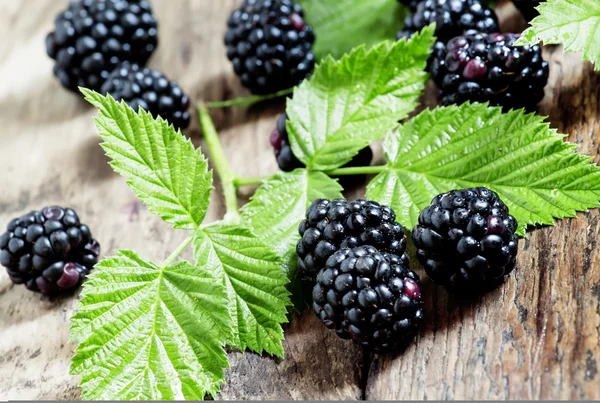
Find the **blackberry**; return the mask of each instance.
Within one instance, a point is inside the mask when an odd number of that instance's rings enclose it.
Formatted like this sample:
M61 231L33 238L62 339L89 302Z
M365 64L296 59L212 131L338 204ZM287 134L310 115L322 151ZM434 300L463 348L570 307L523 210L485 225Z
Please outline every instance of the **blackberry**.
M117 65L124 61L128 61L144 65L157 46L157 24L148 0L83 0L78 2L72 2L65 11L58 15L55 20L55 30L46 36L46 49L49 56L56 61L53 71L64 87L77 92L79 86L99 91L104 82Z
M405 24L402 30L398 31L397 35L397 39L406 38L421 30L432 23L436 22L436 29L435 33L437 40L434 49L442 48L444 44L453 38L462 34L471 29L476 29L482 32L487 32L491 33L500 31L497 17L493 10L485 5L481 0L424 0L419 2L413 10L405 17Z
M177 129L186 129L190 123L190 115L188 111L191 102L176 82L169 81L161 72L126 62L112 72L102 87L101 92L109 94L118 100L123 100L136 111L140 107L155 116L160 116L172 124Z
M232 62L235 73L240 77L242 84L255 94L269 94L295 86L312 73L315 63L315 58L312 48L315 38L312 28L305 22L303 8L291 0L244 0L240 8L234 11L229 17L225 43L227 50L227 56Z
M530 21L534 18L539 14L535 7L539 6L544 0L513 0L513 2L523 15L527 21Z
M282 171L289 172L295 169L304 167L304 164L293 154L288 135L286 126L287 114L283 113L278 120L276 127L271 134L270 141L274 149L276 159L279 167ZM371 148L368 146L363 149L349 162L344 167L361 166L367 166L371 164L373 154ZM349 182L350 177L343 177L339 180ZM353 180L356 181L356 176Z
M376 352L387 352L406 345L416 334L423 317L422 301L418 276L410 270L408 265L398 256L380 252L372 246L363 246L352 249L345 248L336 252L328 259L324 268L318 273L316 284L313 289L313 308L316 315L328 328L335 329L339 337L352 339L363 346L372 348Z
M297 244L298 265L302 276L305 280L314 281L314 277L324 266L328 258L340 248L353 248L357 246L370 245L381 251L400 256L407 262L409 257L404 254L406 246L404 227L395 221L396 215L392 208L385 206L373 201L359 200L354 201L317 199L308 208L305 219L299 224L299 233L301 237Z
M544 96L544 90L549 74L548 63L543 60L540 45L514 46L520 34L486 34L475 31L468 31L465 35L452 39L445 48L435 51L431 65L431 74L441 93L441 101L442 105L459 104L467 101L488 102L494 106L503 106L505 110L513 108L525 108L532 112Z
M6 269L12 281L16 284L24 284L30 290L52 295L71 290L79 286L85 277L97 262L100 251L100 246L97 241L93 239L89 227L81 223L74 209L51 206L38 211L33 211L19 218L12 220L7 227L7 231L0 236L0 262Z
M480 187L471 189L455 190L442 194L434 198L430 206L424 209L419 216L419 223L413 230L412 237L417 249L417 258L424 267L427 274L434 281L445 286L450 292L474 294L488 290L504 282L508 274L515 268L518 245L518 237L514 234L518 226L517 220L509 214L509 210L496 193L486 188Z

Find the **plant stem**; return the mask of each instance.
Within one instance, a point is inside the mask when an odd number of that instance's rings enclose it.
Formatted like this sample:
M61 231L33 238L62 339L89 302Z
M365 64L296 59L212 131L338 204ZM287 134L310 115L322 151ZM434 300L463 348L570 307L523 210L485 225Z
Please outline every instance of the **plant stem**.
M343 176L352 175L373 174L377 174L382 172L388 167L385 165L378 166L352 167L340 168L333 170L323 172L329 176ZM264 181L270 177L267 176L255 176L251 177L238 177L234 179L234 184L236 187L249 186L260 184Z
M344 167L324 172L329 176L339 176L354 175L373 174L377 174L382 172L387 169L387 165L382 165L378 166L354 167Z
M268 176L253 176L251 177L238 177L234 179L234 184L236 187L249 186L253 185L260 184L265 180L269 178Z
M237 223L240 219L236 189L234 182L235 176L230 166L226 157L216 130L214 126L213 122L205 105L201 104L198 107L199 122L200 121L207 146L211 156L212 163L220 179L225 200L226 212L224 221L232 223Z
M289 88L277 92L272 94L264 95L255 95L244 97L239 97L234 99L223 101L211 102L205 105L209 108L241 107L249 107L257 103L267 100L278 98L287 95L291 94L293 92L293 88Z
M192 241L193 239L193 235L192 235L187 238L174 250L172 254L167 257L161 265L161 267L166 267L173 263Z

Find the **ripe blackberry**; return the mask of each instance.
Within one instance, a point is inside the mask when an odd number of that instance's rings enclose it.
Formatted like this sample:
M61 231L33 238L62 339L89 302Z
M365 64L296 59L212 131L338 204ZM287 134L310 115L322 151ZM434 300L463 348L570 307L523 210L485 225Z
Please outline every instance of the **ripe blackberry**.
M441 48L443 44L455 37L461 35L471 29L476 29L481 32L487 32L491 33L500 31L497 17L493 10L485 5L481 0L423 0L418 3L412 12L407 15L405 19L405 24L402 30L398 31L397 35L397 39L408 37L421 30L432 23L436 22L436 29L435 33L437 40L434 49Z
M381 251L399 256L408 264L408 256L404 254L406 245L404 229L400 224L395 221L396 216L393 209L373 201L359 200L354 201L317 199L308 208L305 219L299 224L299 233L301 237L297 244L298 265L303 278L310 281L314 281L315 276L324 266L328 258L340 248L353 248L357 246L370 245Z
M46 49L49 56L56 61L54 72L64 87L76 92L80 86L99 91L104 82L117 65L124 61L145 65L157 45L157 24L148 0L83 0L70 3L67 10L58 15L55 20L55 30L46 36Z
M271 134L270 141L274 149L275 155L279 168L283 171L290 172L297 168L301 168L305 166L293 153L290 143L286 126L287 114L283 113L278 119L276 127ZM371 148L368 146L363 149L349 162L344 167L350 167L367 166L371 164L373 154ZM350 177L343 177L339 180L349 182Z
M16 284L25 284L28 289L46 294L55 294L71 290L79 286L85 277L97 262L101 246L92 237L89 227L81 223L74 209L51 206L38 211L33 211L19 218L12 220L7 227L7 231L0 236L0 262L6 269L12 281Z
M269 94L295 86L312 73L315 63L315 58L312 49L315 38L312 28L305 22L303 8L291 0L244 0L241 6L230 15L228 22L228 30L225 36L225 44L227 48L227 56L232 62L235 73L240 77L242 84L255 94Z
M412 237L417 249L417 256L429 277L434 281L443 285L451 292L474 294L487 290L503 282L509 273L515 268L518 245L518 238L515 234L518 224L515 218L509 214L508 209L495 192L483 187L469 189L454 190L434 198L430 206L424 209L419 216L419 224L413 230Z
M535 7L539 6L544 0L512 0L515 5L521 12L527 21L531 21L534 18L539 14Z
M345 248L336 252L328 259L324 268L318 273L312 295L314 312L328 328L335 329L339 337L352 339L365 347L370 347L376 352L386 352L403 346L413 339L423 318L422 301L418 276L410 270L408 265L398 256L379 252L374 246L363 246L352 249Z
M441 91L442 105L459 104L467 101L488 102L494 106L502 106L507 110L513 108L525 108L532 112L544 96L544 90L549 74L548 63L543 60L540 45L518 47L513 45L520 36L519 34L486 34L475 31L468 31L465 35L452 39L445 48L434 51L430 71L433 79Z
M172 124L177 129L184 129L188 127L190 122L190 115L188 111L191 102L176 82L169 81L161 72L126 62L112 72L102 87L102 93L108 93L118 100L123 100L136 111L140 107L155 116L160 116Z

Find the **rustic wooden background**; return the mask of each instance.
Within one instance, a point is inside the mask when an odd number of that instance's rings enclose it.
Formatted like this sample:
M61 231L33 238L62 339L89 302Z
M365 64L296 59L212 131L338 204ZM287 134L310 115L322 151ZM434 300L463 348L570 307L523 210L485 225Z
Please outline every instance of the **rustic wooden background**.
M600 251L597 247L600 224L599 211L592 211L532 232L520 246L519 269L505 286L473 302L458 301L424 279L427 321L417 341L404 353L393 356L371 356L326 330L309 312L293 319L286 330L285 361L249 354L231 353L229 375L220 395L223 399L600 399ZM67 5L67 0L0 0L0 226L4 226L12 217L52 204L73 206L101 241L105 256L120 248L131 248L156 261L164 259L186 234L173 231L141 206L122 178L112 172L99 146L92 120L95 111L78 97L63 90L51 74L52 63L44 53L44 36L52 27L54 16ZM49 300L10 283L5 271L0 270L0 399L78 399L77 379L68 375L68 364L74 345L68 342L69 321L76 298ZM160 25L160 46L150 64L180 83L194 101L227 99L245 94L232 73L222 42L227 15L240 0L152 0ZM538 112L550 116L550 123L598 162L600 151L600 76L576 55L564 55L559 47L546 48L545 55L551 63L550 83ZM215 111L214 117L234 169L248 175L267 175L277 169L267 138L283 105L277 102L248 110L234 109ZM525 25L511 4L500 4L499 12L504 30L521 30ZM217 188L207 219L220 219L225 210ZM188 132L197 144L203 143L196 121ZM426 104L436 103L431 92L426 98ZM243 198L250 196L252 189L242 189ZM348 196L363 196L362 189Z

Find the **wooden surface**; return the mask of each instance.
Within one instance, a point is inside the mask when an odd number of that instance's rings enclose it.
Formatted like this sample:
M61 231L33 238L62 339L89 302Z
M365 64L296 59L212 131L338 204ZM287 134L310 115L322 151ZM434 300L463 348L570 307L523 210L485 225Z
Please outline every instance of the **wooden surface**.
M529 233L529 238L521 242L518 270L506 285L476 301L458 301L424 279L423 289L426 294L426 324L416 342L403 353L392 356L372 356L326 330L310 312L293 319L286 331L285 360L231 352L230 367L220 398L231 399L467 399L546 398L600 399L600 252L597 247L600 222L598 210ZM44 35L51 29L54 16L67 4L67 0L0 0L0 226L4 226L11 218L49 204L74 206L102 244L104 256L120 248L131 248L156 261L164 259L186 234L174 231L143 208L121 178L110 170L101 151L92 121L95 111L73 94L63 91L51 73L52 62L44 54ZM0 399L78 399L77 379L68 375L68 364L74 345L68 342L69 321L76 298L49 300L12 284L3 269L0 273ZM244 94L225 57L222 42L226 17L239 0L152 0L159 22L160 47L149 63L180 83L194 101L227 99ZM558 46L544 51L551 64L551 78L539 113L550 115L551 125L566 134L586 155L600 155L600 77L576 55L564 55ZM267 175L277 169L267 138L283 105L274 103L251 110L222 110L213 114L225 148L235 171L249 175ZM509 4L500 11L504 29L523 29L523 23ZM218 220L224 212L218 187L207 219ZM196 121L187 133L201 146L201 138ZM253 189L242 189L243 200ZM360 189L348 197L363 196ZM435 103L430 92L426 104Z

